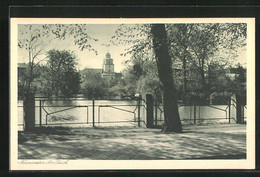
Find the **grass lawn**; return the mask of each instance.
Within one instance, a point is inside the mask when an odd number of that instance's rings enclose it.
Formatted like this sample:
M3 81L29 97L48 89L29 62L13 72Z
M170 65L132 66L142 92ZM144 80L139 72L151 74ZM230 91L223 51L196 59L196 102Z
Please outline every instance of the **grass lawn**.
M198 159L246 159L246 125L228 124L221 125L195 126L184 126L184 133L179 134L173 133L160 133L160 129L155 129L124 127L110 128L112 127L94 128L89 127L83 128L54 128L50 127L38 129L34 132L19 132L18 139L18 159L82 159L105 160L128 160L132 159L137 160L155 160Z

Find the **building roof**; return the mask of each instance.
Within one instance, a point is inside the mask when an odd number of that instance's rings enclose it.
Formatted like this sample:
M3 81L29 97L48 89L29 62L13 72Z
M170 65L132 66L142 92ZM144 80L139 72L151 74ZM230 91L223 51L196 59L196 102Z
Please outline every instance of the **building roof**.
M108 51L106 54L106 58L110 58L111 56L111 55Z
M27 64L25 63L18 63L18 68L27 68Z
M85 68L81 71L85 72L89 72L98 73L102 73L103 71L103 69L101 68Z

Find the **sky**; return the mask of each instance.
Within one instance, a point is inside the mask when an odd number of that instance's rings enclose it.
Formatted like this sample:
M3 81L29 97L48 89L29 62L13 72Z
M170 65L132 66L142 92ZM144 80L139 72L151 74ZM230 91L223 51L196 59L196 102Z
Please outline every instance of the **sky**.
M114 61L115 72L119 72L123 70L125 66L124 63L130 57L129 55L125 57L120 55L125 49L130 46L117 46L111 45L109 48L101 44L108 44L112 36L115 35L115 31L119 25L107 24L106 25L100 24L94 25L96 24L92 24L87 26L87 34L93 38L98 39L98 42L92 41L90 42L91 46L97 51L97 55L92 51L85 49L82 51L76 46L74 45L74 41L73 37L69 37L64 40L54 40L46 47L46 51L53 49L62 50L69 50L74 51L78 59L78 69L83 69L87 67L90 68L102 68L103 59L104 59L107 52L109 52ZM23 51L20 51L19 56L19 62L28 62L27 53ZM43 55L38 58L42 58L45 56Z
M87 27L87 31L86 31L89 36L98 40L97 42L93 41L90 42L90 45L97 51L97 55L92 51L86 49L82 51L78 49L77 45L74 45L74 41L73 37L68 37L64 40L60 40L56 39L50 42L45 49L46 52L51 49L64 50L69 50L74 51L78 59L78 69L91 68L102 68L103 59L104 59L107 52L109 52L114 60L114 64L115 72L121 72L125 67L124 62L130 58L129 54L125 57L121 55L128 46L124 46L122 45L118 46L110 45L110 47L107 47L101 44L108 44L112 36L115 35L115 32L119 25L120 24L88 24ZM28 54L23 50L19 48L19 57L18 62L20 63L24 62L28 62L27 56ZM237 58L237 62L239 62L244 66L246 66L246 55L245 50L238 55L241 55ZM45 55L40 55L38 60L45 57ZM18 27L22 29L22 25Z

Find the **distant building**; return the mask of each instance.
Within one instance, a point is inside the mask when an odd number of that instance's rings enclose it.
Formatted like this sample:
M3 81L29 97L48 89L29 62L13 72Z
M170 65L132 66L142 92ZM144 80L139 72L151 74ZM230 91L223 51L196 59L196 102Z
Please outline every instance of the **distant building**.
M87 72L91 72L97 74L102 74L103 73L103 69L101 68L85 68L84 70Z
M21 79L22 75L25 75L27 70L28 65L25 63L18 63L18 82L20 83L25 81Z
M113 59L111 57L110 53L107 53L106 56L107 57L103 59L103 70L102 77L106 79L109 79L110 80L115 78L115 74L114 69Z
M111 59L111 54L108 52L103 60L103 68L85 68L84 70L88 72L97 73L95 74L100 74L102 77L103 78L107 80L112 80L116 78L120 78L122 77L122 73L118 73L114 72L114 65L112 57Z
M234 79L240 76L242 79L246 80L246 69L241 67L239 68L232 68L232 67L226 70L226 76L227 76L232 80L236 80Z
M18 63L18 73L26 70L28 66L26 63Z

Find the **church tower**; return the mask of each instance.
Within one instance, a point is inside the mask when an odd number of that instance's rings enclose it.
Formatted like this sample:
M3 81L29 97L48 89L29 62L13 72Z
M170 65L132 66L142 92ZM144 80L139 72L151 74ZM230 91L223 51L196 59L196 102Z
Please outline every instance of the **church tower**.
M105 55L107 56L103 59L103 70L102 77L106 79L114 79L115 77L114 67L113 60L111 57L110 53L109 52Z

